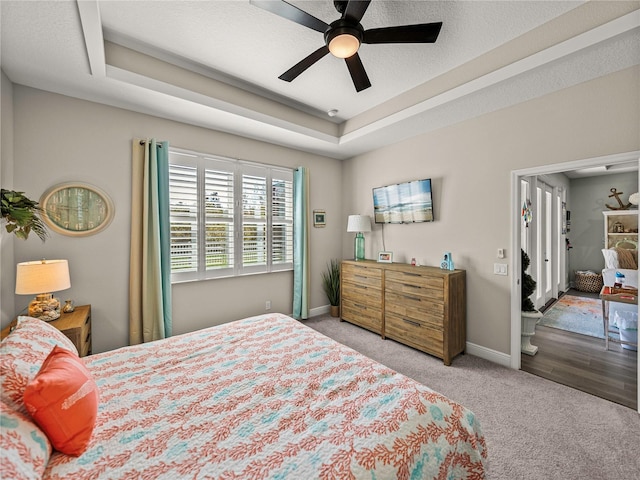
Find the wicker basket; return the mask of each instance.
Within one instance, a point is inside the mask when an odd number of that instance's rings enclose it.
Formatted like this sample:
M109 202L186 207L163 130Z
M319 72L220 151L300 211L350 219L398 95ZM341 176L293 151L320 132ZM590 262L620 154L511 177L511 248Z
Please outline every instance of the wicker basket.
M603 280L602 275L592 272L585 272L575 271L575 287L578 291L594 293L599 293L603 286Z

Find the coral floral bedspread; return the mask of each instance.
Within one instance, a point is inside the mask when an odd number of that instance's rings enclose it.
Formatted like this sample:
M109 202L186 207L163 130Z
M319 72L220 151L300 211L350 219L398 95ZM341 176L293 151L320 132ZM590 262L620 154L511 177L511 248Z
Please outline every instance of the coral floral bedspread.
M418 383L383 366L282 314L254 317L144 345L129 347L85 358L101 393L98 420L88 451L76 458L54 452L48 464L43 478L174 479L178 478L255 479L398 479L441 478L480 479L485 477L486 445L478 422L471 411Z

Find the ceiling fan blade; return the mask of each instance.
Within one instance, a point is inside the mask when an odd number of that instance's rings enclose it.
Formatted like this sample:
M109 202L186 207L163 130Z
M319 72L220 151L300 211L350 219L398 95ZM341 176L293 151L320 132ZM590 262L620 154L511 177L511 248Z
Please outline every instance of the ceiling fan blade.
M323 33L328 29L329 25L323 21L313 16L291 4L283 0L273 1L275 0L250 0L250 3L258 7L282 17L317 31Z
M296 78L312 65L329 53L328 47L326 45L321 47L302 60L280 76L279 75L279 79L290 82Z
M343 14L342 18L347 18L357 23L360 22L367 9L369 5L371 0L367 0L363 1L359 0L350 0L347 5Z
M372 86L359 56L357 52L354 55L350 57L345 59L348 68L353 82L357 92L359 92Z
M443 22L437 22L436 23L420 24L370 29L364 31L362 43L370 44L395 43L434 43L438 36Z

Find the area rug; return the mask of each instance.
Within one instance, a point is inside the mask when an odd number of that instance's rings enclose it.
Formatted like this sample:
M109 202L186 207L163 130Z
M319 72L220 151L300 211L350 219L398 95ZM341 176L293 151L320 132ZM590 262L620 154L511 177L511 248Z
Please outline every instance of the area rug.
M546 326L604 339L604 330L602 316L602 307L601 300L595 298L591 298L572 295L564 295L548 310L540 320L539 324Z

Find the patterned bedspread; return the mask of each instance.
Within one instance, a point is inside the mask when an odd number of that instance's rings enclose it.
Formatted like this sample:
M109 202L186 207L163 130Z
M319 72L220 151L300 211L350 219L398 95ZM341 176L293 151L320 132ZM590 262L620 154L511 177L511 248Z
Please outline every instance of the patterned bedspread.
M486 444L478 422L471 411L420 384L377 363L284 315L272 314L241 320L161 341L90 356L85 360L101 391L98 421L88 450L77 459L54 452L43 478L168 479L401 479L485 479Z

